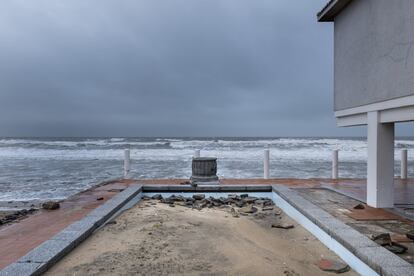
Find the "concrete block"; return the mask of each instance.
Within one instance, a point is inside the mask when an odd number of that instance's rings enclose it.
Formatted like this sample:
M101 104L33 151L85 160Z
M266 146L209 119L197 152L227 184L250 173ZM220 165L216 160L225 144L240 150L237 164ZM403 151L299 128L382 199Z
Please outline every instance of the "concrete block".
M1 270L0 272L0 276L23 276L36 275L36 272L45 264L41 263L14 263Z
M64 240L48 240L43 243L31 251L21 258L19 259L18 263L46 263L50 265L54 264L54 262L58 260L62 257L72 249L70 241Z
M400 275L409 276L414 276L414 265L408 265L406 266L397 266L383 267L381 271L382 274L388 276L402 276Z
M363 261L372 268L381 274L386 275L408 275L403 273L401 274L396 274L398 267L405 269L411 266L410 264L394 254L382 247L379 246L375 247L366 247L355 250L355 255ZM388 268L393 268L395 274L385 274Z
M51 238L53 240L74 240L78 238L79 238L79 231L67 231L63 230Z
M278 193L291 191L292 190L287 187L283 185L277 184L273 185L272 186L273 191L278 192Z
M246 192L248 190L247 187L248 186L239 186L227 185L225 186L219 186L219 191L226 192Z
M335 231L330 235L345 247L351 252L354 253L359 249L369 247L379 247L378 244L373 241L364 235L347 225L345 225L347 226L341 229L335 229Z
M247 185L249 186L245 186L246 190L246 191L253 192L271 192L272 190L271 186L263 186L251 185Z

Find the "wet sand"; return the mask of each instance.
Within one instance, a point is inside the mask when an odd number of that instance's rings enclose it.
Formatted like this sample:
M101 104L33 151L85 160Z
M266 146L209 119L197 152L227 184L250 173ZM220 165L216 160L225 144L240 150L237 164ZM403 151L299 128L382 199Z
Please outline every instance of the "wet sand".
M172 207L154 200L141 202L117 218L116 223L107 225L98 231L48 271L45 275L209 275L334 275L320 270L314 263L323 258L340 259L308 232L284 214L276 215L276 210L256 213L236 218L231 216L229 208L205 208L200 211L180 206ZM296 227L288 230L275 228L271 228L271 224L278 222L292 223ZM358 275L354 272L350 271L342 275Z

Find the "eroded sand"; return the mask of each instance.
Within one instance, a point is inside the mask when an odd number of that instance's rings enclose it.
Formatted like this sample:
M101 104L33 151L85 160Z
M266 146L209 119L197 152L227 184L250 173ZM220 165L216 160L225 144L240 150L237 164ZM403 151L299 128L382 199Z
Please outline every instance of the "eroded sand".
M340 260L308 232L285 215L278 216L272 211L236 218L232 217L227 208L195 210L179 206L173 207L152 200L142 202L116 219L117 223L108 225L101 229L48 271L47 275L209 275L334 275L330 273L322 272L314 263L322 257ZM271 224L278 221L293 223L296 228L288 230L271 228ZM342 275L357 275L351 271Z

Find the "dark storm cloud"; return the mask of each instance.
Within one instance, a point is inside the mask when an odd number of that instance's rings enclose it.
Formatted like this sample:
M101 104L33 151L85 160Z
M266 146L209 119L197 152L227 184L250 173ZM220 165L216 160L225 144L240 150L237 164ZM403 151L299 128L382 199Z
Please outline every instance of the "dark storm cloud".
M139 1L79 0L65 1L47 0L31 1L5 0L0 5L0 135L7 136L183 136L246 135L253 136L336 135L361 133L337 129L333 118L332 105L332 25L316 23L315 14L327 1L260 0L256 1L226 0L181 0L163 1L145 0Z

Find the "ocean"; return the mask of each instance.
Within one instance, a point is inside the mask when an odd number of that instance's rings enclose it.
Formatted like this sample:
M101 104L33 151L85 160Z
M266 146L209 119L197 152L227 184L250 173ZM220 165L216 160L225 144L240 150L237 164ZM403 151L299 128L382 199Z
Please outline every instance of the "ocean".
M274 178L330 178L332 150L339 149L339 176L347 178L364 178L366 174L367 147L365 138L231 138L216 137L214 138L16 138L0 138L0 201L26 201L52 199L62 199L104 181L123 177L123 149L131 149L131 177L139 179L164 178L189 178L191 174L191 159L195 149L201 149L201 156L212 156L218 158L218 175L223 178L263 178L263 149L269 147L271 157L270 176ZM399 138L395 144L395 174L399 173L399 149L409 148L409 174L414 174L414 157L410 153L414 146L414 138Z

